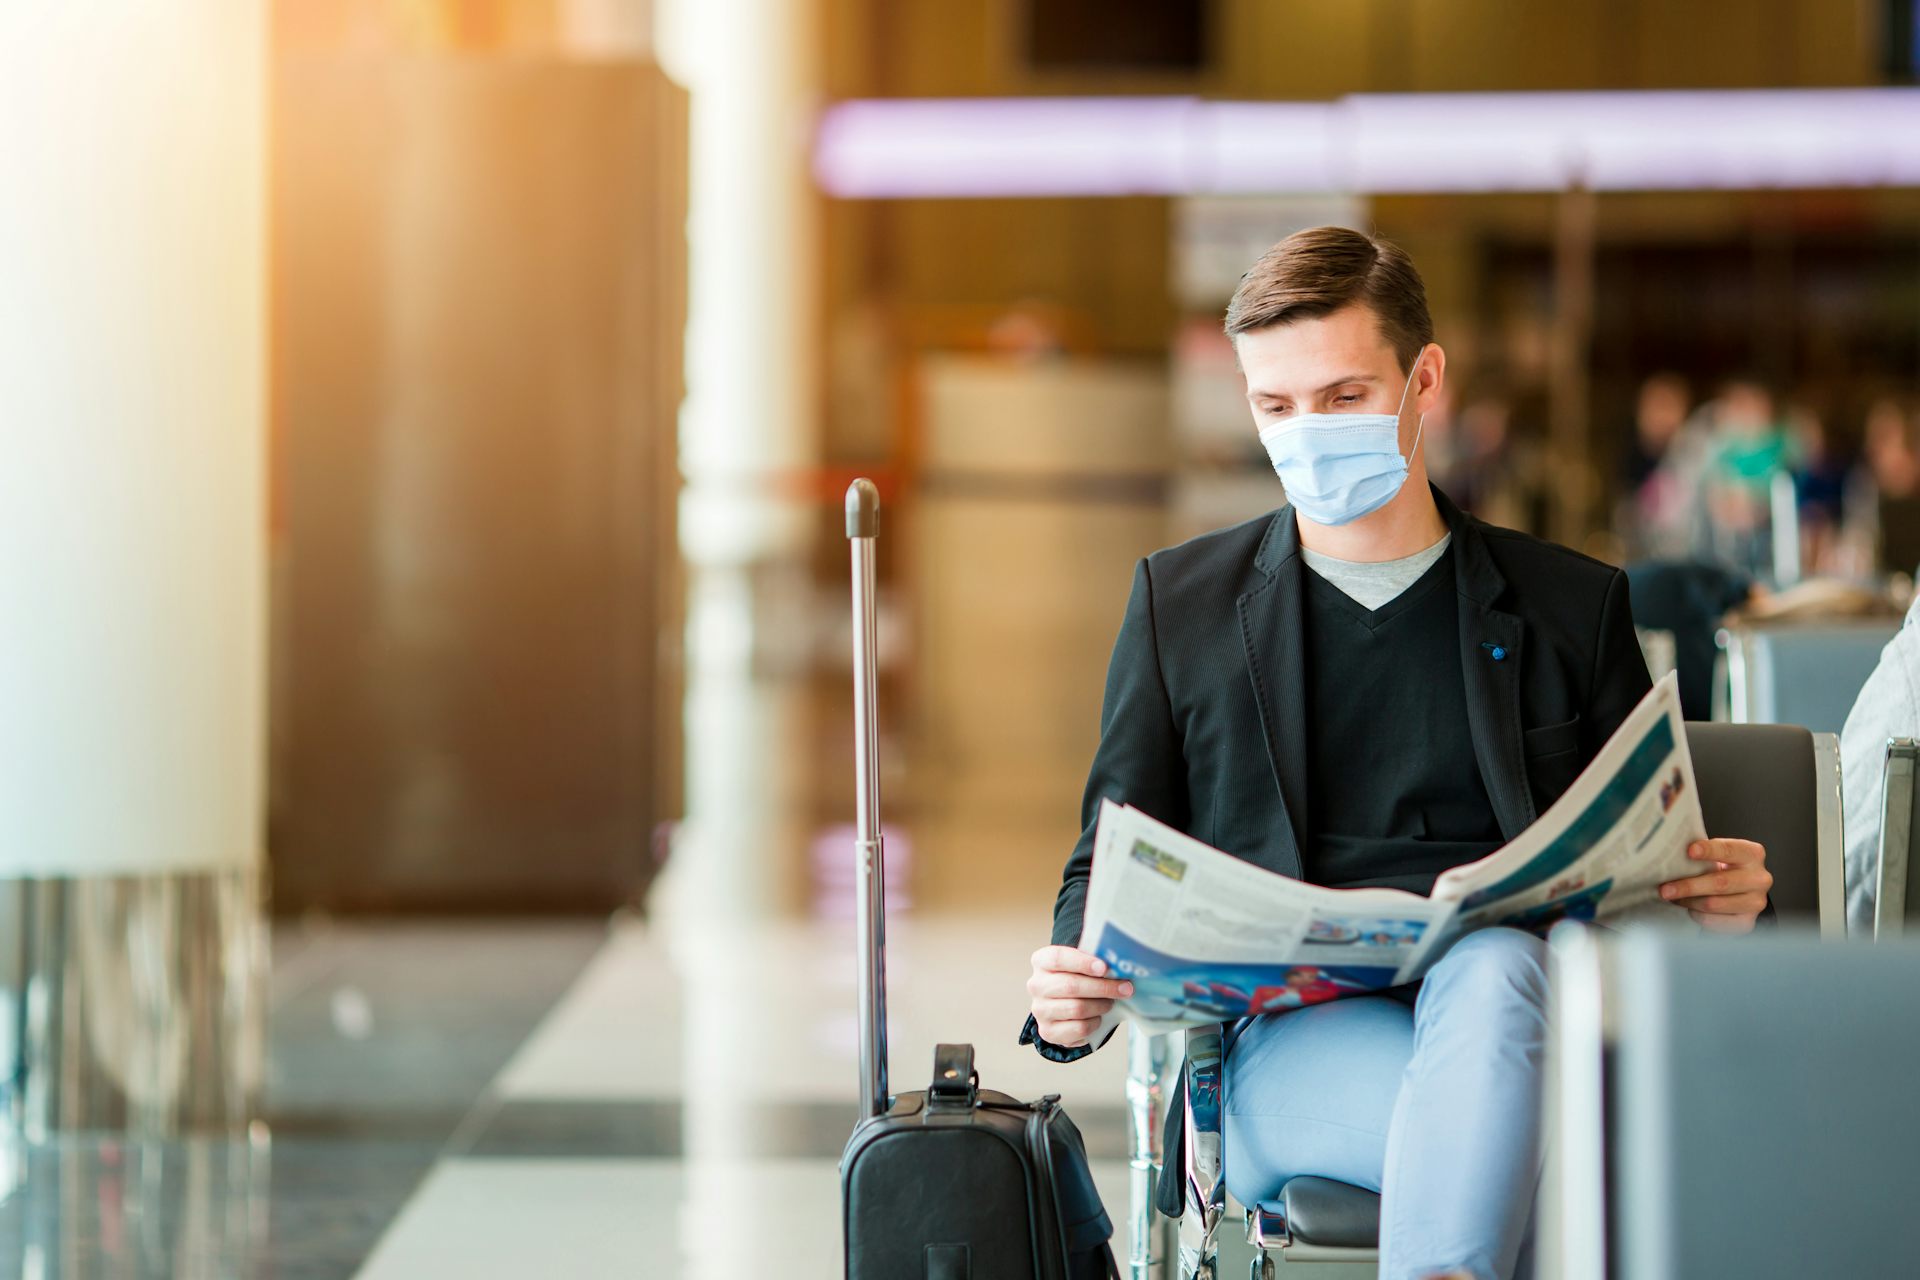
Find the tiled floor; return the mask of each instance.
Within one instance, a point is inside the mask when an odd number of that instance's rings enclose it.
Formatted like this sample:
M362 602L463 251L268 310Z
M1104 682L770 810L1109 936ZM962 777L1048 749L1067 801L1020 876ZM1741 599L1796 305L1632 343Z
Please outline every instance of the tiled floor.
M605 941L606 928L596 923L520 923L491 925L280 925L275 932L270 1046L263 1122L257 1141L145 1143L76 1139L29 1151L0 1144L0 1275L33 1280L189 1280L270 1277L280 1280L345 1280L355 1274L429 1174L500 1071Z
M151 1148L76 1141L0 1165L0 1262L17 1257L22 1280L239 1280L495 1280L766 1275L823 1280L840 1275L837 1160L855 1112L854 961L848 925L815 921L756 931L706 928L671 937L633 920L596 924L281 927L277 944L267 1134L258 1144L176 1143ZM1088 1137L1098 1181L1125 1248L1124 1055L1112 1049L1067 1067L1049 1064L1016 1043L1033 921L995 917L904 916L895 919L889 943L894 1089L922 1086L936 1040L972 1040L984 1084L1020 1096L1060 1092Z
M857 1083L852 948L845 926L810 922L749 933L710 930L667 938L638 926L618 928L553 1014L507 1066L460 1156L441 1165L362 1274L377 1280L420 1274L415 1268L453 1237L499 1237L498 1247L462 1257L462 1274L483 1278L522 1276L541 1255L536 1240L566 1237L594 1222L620 1222L616 1232L585 1239L566 1275L756 1275L777 1258L779 1274L806 1280L840 1275L837 1158L852 1124ZM985 1083L1016 1094L1062 1092L1094 1134L1103 1185L1117 1208L1125 1203L1120 1054L1056 1068L1014 1043L1023 1010L1026 945L1015 923L986 919L908 919L895 922L889 946L894 1088L911 1088L929 1071L935 1039L972 1039Z

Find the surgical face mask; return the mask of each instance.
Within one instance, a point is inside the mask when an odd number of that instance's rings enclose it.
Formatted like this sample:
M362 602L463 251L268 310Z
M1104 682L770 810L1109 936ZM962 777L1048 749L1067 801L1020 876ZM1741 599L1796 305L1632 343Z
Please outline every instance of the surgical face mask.
M1342 526L1374 512L1392 500L1405 483L1412 453L1417 451L1425 419L1422 415L1410 453L1404 459L1398 449L1399 410L1392 414L1304 413L1259 427L1258 434L1294 508L1307 519L1319 525ZM1410 370L1400 403L1403 411L1414 371Z

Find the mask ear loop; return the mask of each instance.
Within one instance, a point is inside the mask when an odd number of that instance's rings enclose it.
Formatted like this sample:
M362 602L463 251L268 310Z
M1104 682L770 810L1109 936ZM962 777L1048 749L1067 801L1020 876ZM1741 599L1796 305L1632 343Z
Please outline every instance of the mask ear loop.
M1403 390L1403 396L1395 415L1396 421L1404 410L1405 401L1410 392L1412 380L1418 369L1420 359L1424 356L1425 347L1423 346L1409 372L1408 378ZM1410 470L1412 461L1418 450L1424 426L1424 412L1419 418L1416 429L1416 438L1406 457L1405 464Z

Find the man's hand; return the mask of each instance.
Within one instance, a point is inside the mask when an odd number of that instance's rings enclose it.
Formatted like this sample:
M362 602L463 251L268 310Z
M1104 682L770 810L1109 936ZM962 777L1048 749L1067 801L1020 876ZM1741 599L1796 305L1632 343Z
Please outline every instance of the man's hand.
M1032 954L1032 974L1026 986L1032 998L1031 1007L1041 1039L1067 1049L1086 1043L1103 1016L1110 1011L1115 998L1133 995L1133 983L1105 977L1107 966L1100 958L1075 948L1055 945L1044 947Z
M1757 915L1764 909L1773 878L1764 865L1765 849L1758 843L1736 839L1711 839L1691 844L1687 855L1714 868L1701 874L1664 883L1661 887L1662 898L1687 909L1691 917L1706 931L1737 934L1752 931Z

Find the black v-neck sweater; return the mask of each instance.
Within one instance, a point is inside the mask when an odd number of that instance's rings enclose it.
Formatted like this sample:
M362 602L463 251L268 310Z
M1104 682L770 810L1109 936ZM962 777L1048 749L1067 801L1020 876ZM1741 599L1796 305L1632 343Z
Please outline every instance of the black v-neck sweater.
M1483 856L1504 842L1477 764L1468 722L1461 662L1453 556L1447 553L1396 598L1371 611L1311 570L1304 574L1307 676L1308 805L1305 868L1309 880L1333 887L1389 886L1427 894L1439 872Z

